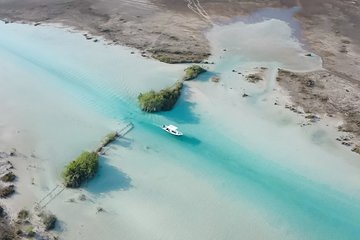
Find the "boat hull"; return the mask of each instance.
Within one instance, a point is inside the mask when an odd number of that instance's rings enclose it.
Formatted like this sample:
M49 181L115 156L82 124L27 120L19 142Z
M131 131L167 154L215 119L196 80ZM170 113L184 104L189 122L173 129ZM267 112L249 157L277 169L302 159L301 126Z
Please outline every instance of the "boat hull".
M170 129L170 128L164 125L160 127L162 128L162 129L172 135L177 136L183 136L183 133L179 131Z

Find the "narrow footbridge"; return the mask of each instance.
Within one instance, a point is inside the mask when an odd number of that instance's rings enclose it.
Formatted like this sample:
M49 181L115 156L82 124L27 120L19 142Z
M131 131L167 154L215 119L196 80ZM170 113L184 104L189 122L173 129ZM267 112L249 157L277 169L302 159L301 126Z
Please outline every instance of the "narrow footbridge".
M125 135L129 133L134 127L133 123L129 122L131 123L128 123L125 127L118 131L117 132L119 138L125 137Z
M67 188L62 184L57 184L54 188L49 191L46 195L37 202L35 202L34 210L41 211L65 190ZM103 146L100 148L102 148L101 152L97 152L100 154L105 154L107 150L108 149L103 149L116 139L125 137L125 135L129 133L134 127L133 123L130 122L124 127L116 132L116 136L112 141L108 142Z
M46 207L50 202L58 196L66 189L65 186L58 184L48 193L41 199L37 202L35 204L35 210L40 211Z

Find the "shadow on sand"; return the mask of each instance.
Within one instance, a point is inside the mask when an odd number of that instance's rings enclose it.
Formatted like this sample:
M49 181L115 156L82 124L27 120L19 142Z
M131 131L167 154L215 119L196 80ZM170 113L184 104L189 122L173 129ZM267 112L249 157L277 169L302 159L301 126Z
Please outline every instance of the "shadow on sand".
M186 135L182 136L181 138L179 138L181 142L182 142L186 144L194 145L198 145L201 144L201 140L195 137L190 136Z
M95 178L90 181L87 185L85 189L90 192L96 194L101 194L108 193L114 191L124 191L130 189L132 186L131 181L132 181L130 177L119 169L114 166L107 163L107 159L101 156L99 170Z
M192 81L206 82L211 81L211 78L216 76L220 76L220 73L211 71L206 71L208 72L203 73L200 75L194 80Z
M116 146L120 146L124 148L131 148L131 146L133 143L133 139L128 138L124 137L120 137L122 138L118 138L114 143L113 147Z
M192 93L190 89L188 87L184 86L182 94L175 106L171 111L158 113L161 115L167 118L171 121L177 123L186 123L195 124L199 123L199 115L194 112L194 108L196 104L196 103L191 102L188 100L190 97Z

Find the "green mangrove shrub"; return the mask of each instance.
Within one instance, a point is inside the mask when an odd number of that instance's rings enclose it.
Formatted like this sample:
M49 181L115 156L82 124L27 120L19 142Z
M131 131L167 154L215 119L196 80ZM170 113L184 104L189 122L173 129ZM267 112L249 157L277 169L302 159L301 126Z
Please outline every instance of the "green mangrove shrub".
M185 81L191 80L195 78L202 73L206 72L206 69L203 68L198 65L193 65L185 69L185 76L183 78L184 82Z
M14 181L16 177L14 173L13 172L9 172L7 173L1 177L1 180L4 182L12 182Z
M15 187L14 185L10 185L8 186L0 186L0 198L5 198L9 197L13 194L15 193Z
M138 97L139 104L142 111L149 112L169 111L173 108L181 94L181 90L183 86L183 82L179 81L172 87L171 87L158 91L160 92L150 91L146 93L140 93Z
M98 162L99 157L97 153L93 152L83 152L77 159L68 164L63 172L64 183L65 187L73 188L77 188L81 186L82 183L90 179L95 176L96 172L97 172L99 163Z

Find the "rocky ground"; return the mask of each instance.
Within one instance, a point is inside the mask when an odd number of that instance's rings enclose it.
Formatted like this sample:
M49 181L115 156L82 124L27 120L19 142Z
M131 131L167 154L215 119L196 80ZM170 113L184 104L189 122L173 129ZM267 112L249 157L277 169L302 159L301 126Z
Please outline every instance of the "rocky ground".
M360 0L354 0L335 1L329 0L301 0L297 2L302 9L296 16L301 23L303 28L303 35L304 39L311 51L322 57L324 70L308 73L292 73L280 70L278 79L281 86L289 91L293 102L299 106L303 107L305 111L337 117L343 120L343 124L338 126L340 131L352 133L354 137L350 142L339 140L344 144L353 146L352 150L356 152L360 153L359 144L360 140L360 32L356 29L360 21Z
M294 104L303 108L304 112L311 115L316 114L320 116L326 115L327 117L343 119L342 123L338 125L338 129L343 132L352 133L358 138L360 135L360 95L359 86L350 82L345 78L340 77L328 70L324 70L307 73L296 73L279 69L277 80L281 87L288 89L291 99ZM355 142L349 141L353 139L349 139L341 142L345 145L353 146L355 149L358 140L354 139Z
M16 170L12 162L19 158L25 158L27 157L17 152L15 148L8 151L0 151L0 240L25 239L44 239L42 240L58 239L58 235L50 231L55 227L56 217L45 210L32 209L32 210L23 209L18 213L8 212L5 206L17 192L17 188L18 180L16 174L15 176Z
M89 32L85 37L90 41L95 41L98 36L105 37L110 43L127 45L139 49L143 56L151 56L162 61L171 63L186 62L199 62L207 58L210 54L209 45L203 33L215 23L230 21L233 17L246 14L263 7L283 7L300 6L301 8L296 17L303 26L303 41L308 43L308 50L322 56L325 70L306 74L288 73L280 70L281 86L289 91L294 103L310 111L341 117L345 121L340 130L351 131L359 138L359 115L360 103L359 99L360 85L360 31L356 28L360 22L360 0L255 0L251 1L239 0L107 0L100 1L90 0L77 1L73 0L0 0L0 18L9 21L30 22L34 24L49 23L59 23ZM315 86L306 86L313 81Z

